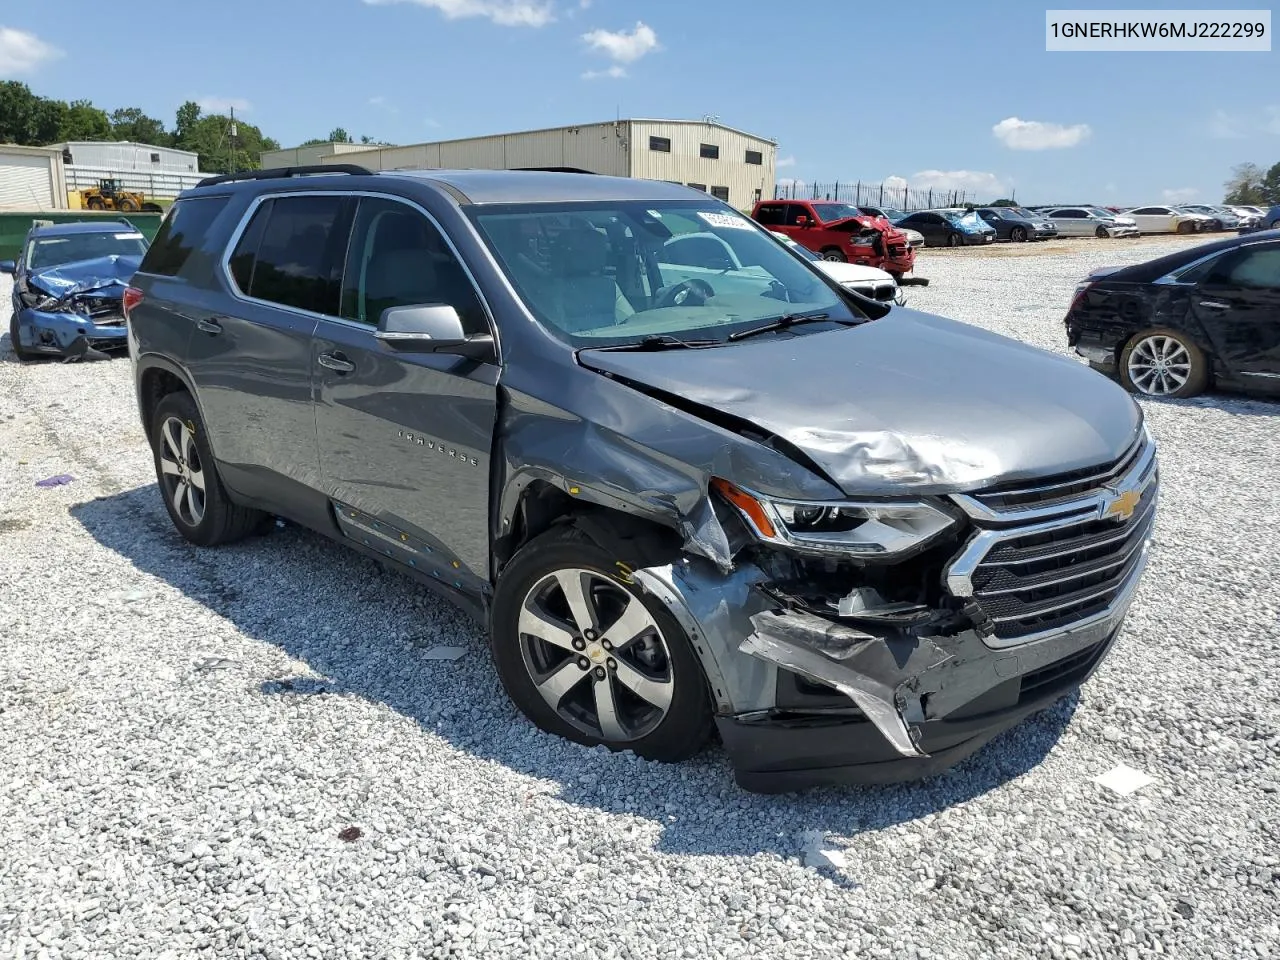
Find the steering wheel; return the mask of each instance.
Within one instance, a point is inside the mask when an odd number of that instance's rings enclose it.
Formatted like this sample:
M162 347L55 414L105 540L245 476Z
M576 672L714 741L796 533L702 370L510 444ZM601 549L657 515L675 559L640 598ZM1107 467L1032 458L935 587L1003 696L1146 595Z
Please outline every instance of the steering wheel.
M715 296L715 291L707 282L700 279L690 279L671 287L662 294L655 306L661 308L679 306L702 306L710 299Z

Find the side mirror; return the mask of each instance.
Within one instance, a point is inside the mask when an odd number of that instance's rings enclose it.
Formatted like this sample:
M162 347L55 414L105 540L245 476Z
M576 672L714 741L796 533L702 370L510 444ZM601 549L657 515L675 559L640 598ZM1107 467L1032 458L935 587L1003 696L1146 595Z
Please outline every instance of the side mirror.
M11 276L16 275L16 263L12 260L0 261L0 273L6 274Z
M396 349L404 351L453 353L480 359L490 358L493 354L493 341L490 335L467 337L459 313L453 306L444 304L424 304L387 308L382 314L375 333L377 339Z

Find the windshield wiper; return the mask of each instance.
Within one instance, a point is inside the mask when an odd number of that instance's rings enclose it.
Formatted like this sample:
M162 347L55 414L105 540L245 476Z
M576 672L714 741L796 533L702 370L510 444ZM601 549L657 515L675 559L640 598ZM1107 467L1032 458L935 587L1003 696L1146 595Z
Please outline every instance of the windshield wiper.
M803 314L787 314L772 319L757 327L739 331L729 335L727 339L733 341L776 330L785 329L802 323L824 321L830 320L830 315L826 312ZM855 325L860 321L846 320L832 321L847 325Z
M717 345L720 341L706 339L692 340L686 340L667 334L656 334L646 336L635 342L618 344L595 348L584 348L613 351L655 351L688 348L693 349Z

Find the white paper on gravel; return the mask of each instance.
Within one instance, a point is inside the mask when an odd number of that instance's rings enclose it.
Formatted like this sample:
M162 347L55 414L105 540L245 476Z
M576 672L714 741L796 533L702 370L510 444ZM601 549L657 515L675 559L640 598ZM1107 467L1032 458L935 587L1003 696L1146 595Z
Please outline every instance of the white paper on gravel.
M467 652L467 648L459 646L434 646L423 651L423 657L428 660L447 661L456 661L462 658Z
M1131 794L1155 782L1153 777L1124 764L1120 764L1106 773L1094 778L1094 782L1122 796Z

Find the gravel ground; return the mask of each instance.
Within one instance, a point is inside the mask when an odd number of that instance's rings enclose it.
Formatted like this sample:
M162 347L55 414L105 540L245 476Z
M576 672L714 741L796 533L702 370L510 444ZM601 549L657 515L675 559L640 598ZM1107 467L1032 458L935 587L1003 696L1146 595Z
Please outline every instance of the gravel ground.
M1162 451L1164 496L1151 565L1119 646L1082 693L1011 731L951 773L926 784L765 798L739 792L718 749L678 768L583 749L535 732L502 697L476 627L402 578L293 527L232 548L200 552L177 538L161 508L137 419L128 363L18 365L6 349L0 377L0 957L411 957L415 956L640 957L1275 957L1280 951L1280 667L1280 525L1276 404L1221 397L1144 404ZM932 286L910 290L910 303L1061 351L1061 317L1073 286L1091 267L1153 256L1151 243L1085 241L1039 256L922 255ZM1155 781L1124 797L1091 780L1123 763ZM66 472L69 485L37 490L35 481ZM464 647L460 660L434 658L437 645Z

